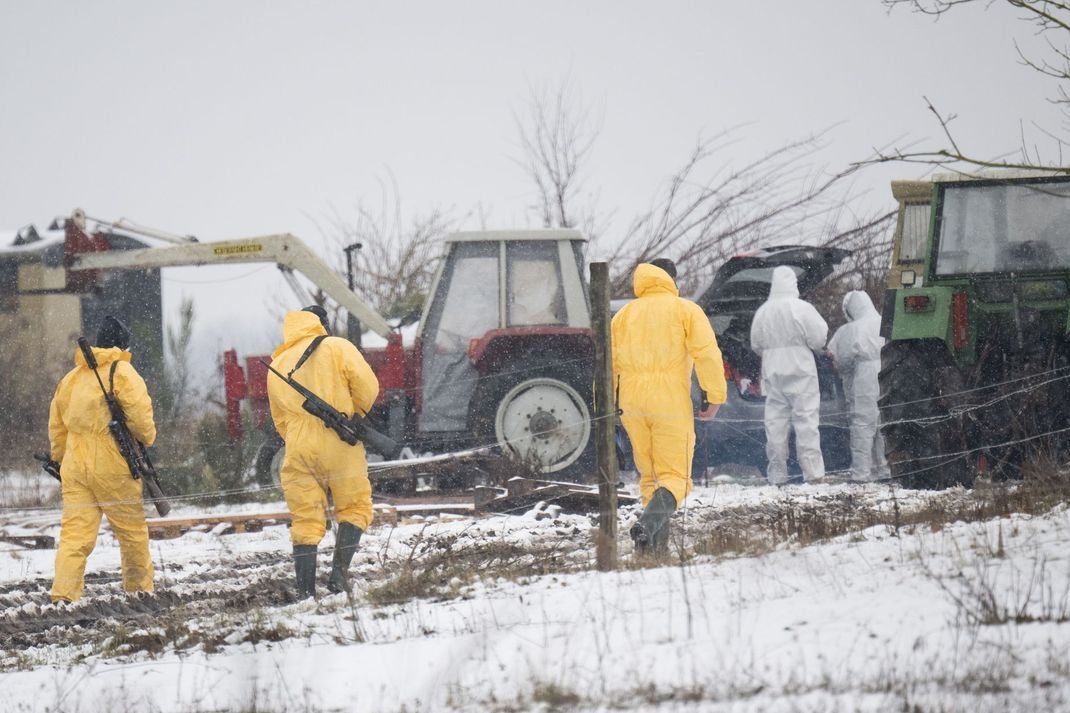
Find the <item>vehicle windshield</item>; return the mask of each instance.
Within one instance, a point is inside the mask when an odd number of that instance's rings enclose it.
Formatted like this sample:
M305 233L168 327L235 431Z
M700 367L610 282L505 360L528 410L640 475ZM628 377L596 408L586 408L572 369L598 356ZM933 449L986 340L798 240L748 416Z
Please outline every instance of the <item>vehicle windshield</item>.
M719 287L717 291L717 299L745 297L759 297L763 299L768 297L772 276L775 266L768 266L742 269L728 277ZM788 265L795 273L797 277L801 276L805 271L803 267L796 265Z
M936 275L973 273L1049 271L1070 268L1070 181L1027 184L947 186L944 190L938 240Z

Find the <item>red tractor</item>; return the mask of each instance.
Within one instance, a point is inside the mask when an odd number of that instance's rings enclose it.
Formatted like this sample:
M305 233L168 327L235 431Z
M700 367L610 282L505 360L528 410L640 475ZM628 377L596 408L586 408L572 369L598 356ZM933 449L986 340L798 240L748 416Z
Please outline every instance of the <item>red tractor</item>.
M498 444L522 460L557 477L583 478L594 463L590 414L593 347L583 273L584 237L574 230L458 232L445 238L446 249L412 344L404 344L400 332L372 328L386 338L386 346L361 349L380 380L380 396L370 416L377 428L413 450L443 452ZM257 480L268 485L276 476L283 443L273 432L267 410L265 356L248 356L243 370L234 351L225 354L226 396L233 436L240 436L239 402L245 397L251 401L258 424L271 434L257 455Z

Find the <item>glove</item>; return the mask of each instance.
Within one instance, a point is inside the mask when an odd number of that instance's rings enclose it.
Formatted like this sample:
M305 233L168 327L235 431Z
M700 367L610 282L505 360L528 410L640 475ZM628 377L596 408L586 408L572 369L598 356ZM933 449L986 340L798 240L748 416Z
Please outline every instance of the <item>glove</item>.
M713 420L720 407L720 404L712 404L704 403L704 407L697 415L698 420L706 422Z

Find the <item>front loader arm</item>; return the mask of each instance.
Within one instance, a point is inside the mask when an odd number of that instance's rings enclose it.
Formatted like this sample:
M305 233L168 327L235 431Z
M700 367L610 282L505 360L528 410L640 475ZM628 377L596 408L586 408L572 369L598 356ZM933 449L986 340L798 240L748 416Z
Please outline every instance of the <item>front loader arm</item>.
M301 273L342 307L382 337L387 338L393 331L382 316L357 296L328 265L295 236L285 233L228 241L197 243L183 243L168 247L81 253L69 257L69 270L148 269L181 266L216 265L235 263L275 263L281 267Z

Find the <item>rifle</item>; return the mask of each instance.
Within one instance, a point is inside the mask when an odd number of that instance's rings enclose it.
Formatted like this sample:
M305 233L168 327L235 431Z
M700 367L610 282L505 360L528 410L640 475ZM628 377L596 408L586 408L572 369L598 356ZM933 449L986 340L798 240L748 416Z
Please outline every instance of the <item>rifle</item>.
M373 450L388 460L394 460L399 456L401 448L396 441L370 426L365 418L359 414L348 416L337 410L317 395L292 378L281 373L275 369L266 360L260 360L270 371L305 398L302 405L305 411L318 418L330 429L334 431L342 441L349 445L355 445L359 442L363 442Z
M114 438L119 451L129 468L133 479L144 481L152 502L161 517L166 516L171 509L159 484L156 471L143 444L135 439L127 426L125 415L113 392L107 391L97 370L98 365L87 341L84 337L79 337L77 343L89 368L93 371L106 401L111 417L108 424L108 428Z
M58 481L62 482L60 471L60 463L52 460L48 454L34 453L32 457L42 463L42 469L49 475Z

